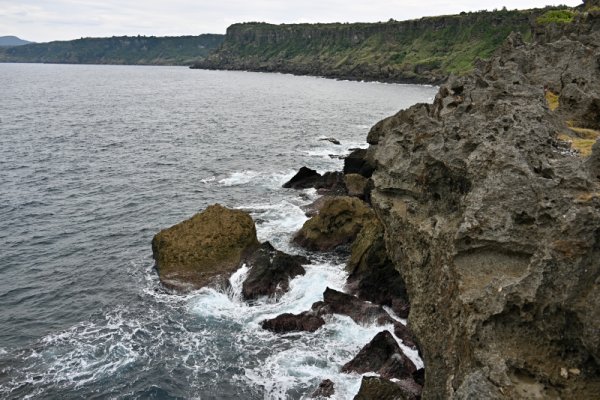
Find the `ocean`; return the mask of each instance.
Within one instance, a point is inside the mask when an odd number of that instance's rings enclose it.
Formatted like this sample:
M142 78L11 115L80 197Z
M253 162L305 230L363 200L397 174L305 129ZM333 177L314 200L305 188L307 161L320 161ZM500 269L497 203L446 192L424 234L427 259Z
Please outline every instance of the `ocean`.
M437 88L425 86L339 81L320 78L244 72L190 70L183 67L105 66L24 64L0 64L0 389L0 399L300 399L309 396L323 378L334 380L337 399L351 399L359 389L361 376L338 372L382 327L357 325L348 317L334 315L317 333L274 334L260 329L261 320L286 312L302 312L321 299L326 287L342 290L345 283L344 260L325 254L308 254L290 244L290 238L307 220L301 207L317 198L315 191L280 188L303 165L322 172L342 169L344 155L354 148L366 147L366 133L375 122L417 102L432 101ZM250 306L241 300L240 289L247 269L243 267L231 277L232 288L227 294L206 288L186 295L172 295L160 287L149 246L154 233L188 218L213 203L249 211L256 222L259 239L289 253L308 255L313 261L306 274L291 281L290 291L277 302L265 298ZM320 139L336 137L341 146ZM407 354L422 366L416 354Z

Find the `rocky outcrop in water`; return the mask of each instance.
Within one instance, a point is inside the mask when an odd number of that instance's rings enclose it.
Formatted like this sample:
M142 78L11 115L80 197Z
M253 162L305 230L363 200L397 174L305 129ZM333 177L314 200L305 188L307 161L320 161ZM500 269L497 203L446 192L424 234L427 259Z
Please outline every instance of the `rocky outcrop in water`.
M319 213L307 221L293 239L295 243L310 250L327 251L333 250L340 246L351 244L362 227L370 220L374 218L374 214L370 207L358 198L345 196L328 197L321 207Z
M358 393L354 398L354 400L371 400L375 399L380 400L416 400L420 398L420 387L410 387L410 381L406 385L404 381L397 381L393 382L390 380L374 376L366 376L362 378L361 386Z
M261 328L277 333L285 333L299 331L314 332L326 323L323 318L311 311L306 311L299 314L284 313L274 318L265 320L261 324Z
M319 385L319 386L311 396L313 398L317 398L321 397L328 398L332 396L335 393L334 384L331 380L327 379L324 379Z
M269 242L265 242L250 256L246 259L246 263L250 269L246 278L242 286L242 294L245 300L251 300L262 296L277 297L289 290L289 280L299 275L304 275L306 271L301 265L308 264L309 260L306 257L290 255L275 249Z
M514 34L489 62L480 62L472 75L452 79L441 88L433 104L418 104L377 124L369 133L370 151L377 163L371 202L384 227L388 256L403 276L411 303L409 324L419 340L426 367L423 399L512 398L556 398L585 399L596 398L600 392L600 190L597 167L599 144L594 145L588 160L573 142L565 144L562 134L577 138L575 127L600 130L600 15L596 10L578 16L570 23L543 28L551 33L528 45ZM558 108L553 112L546 101L548 90L558 95Z
M189 219L162 231L155 235L152 241L152 250L161 282L167 287L184 291L198 288L209 285L226 285L230 275L238 269L243 258L257 248L259 244L256 235L255 224L248 213L238 210L231 210L217 204L211 206Z

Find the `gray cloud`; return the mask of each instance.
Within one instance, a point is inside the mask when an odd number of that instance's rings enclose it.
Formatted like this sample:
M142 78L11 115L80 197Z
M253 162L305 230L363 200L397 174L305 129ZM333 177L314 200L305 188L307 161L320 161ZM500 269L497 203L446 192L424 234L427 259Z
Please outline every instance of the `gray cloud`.
M260 21L275 23L320 22L366 22L385 21L391 19L402 20L434 15L453 14L463 11L473 11L506 7L510 9L540 7L555 4L579 5L581 0L565 0L553 2L553 0L458 0L454 1L446 0L425 2L421 0L406 0L402 1L384 0L357 1L351 0L314 0L294 1L258 0L251 1L233 0L210 1L202 0L172 0L168 1L148 0L142 2L130 0L79 1L73 0L0 0L0 35L16 35L25 39L37 41L68 40L83 37L97 37L119 35L194 35L202 33L224 33L227 26L235 22Z

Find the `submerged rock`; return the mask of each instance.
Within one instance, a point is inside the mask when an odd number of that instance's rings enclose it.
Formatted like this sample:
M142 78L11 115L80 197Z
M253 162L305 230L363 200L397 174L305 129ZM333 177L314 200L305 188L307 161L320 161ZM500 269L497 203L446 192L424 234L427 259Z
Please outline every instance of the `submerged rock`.
M386 330L379 333L366 345L360 351L354 358L342 367L342 372L352 372L361 373L373 372L378 373L381 377L389 379L395 378L396 379L412 378L413 373L417 370L414 364L403 352L390 332Z
M305 270L301 264L308 264L309 260L306 257L290 255L275 249L269 242L265 242L250 256L246 260L246 264L250 267L247 277L243 283L242 288L242 294L245 300L255 299L262 296L278 296L286 292L289 287L289 280L299 275L305 275Z
M305 311L305 312L298 314L285 313L271 319L264 320L261 324L261 328L277 333L285 333L297 331L301 331L314 332L326 323L323 318L310 311Z
M311 396L312 398L325 397L327 398L332 396L335 392L334 384L331 380L327 379L325 379L320 383L318 388L313 392Z
M373 212L368 205L359 199L352 197L341 196L337 197L330 197L326 199L318 214L306 221L300 231L294 237L294 242L310 250L327 251L333 250L338 246L350 244L356 237L362 226L375 217Z
M591 125L600 112L593 107L600 95L600 13L579 14L571 24L551 24L558 33L527 45L514 34L489 62L480 62L472 75L453 79L441 87L433 104L418 104L379 123L368 137L377 165L371 202L383 224L389 257L404 278L411 305L409 324L418 338L427 370L423 396L429 398L526 398L533 393L540 398L595 399L600 391L600 205L597 163L562 149L557 133L567 130L565 120ZM544 95L544 87L550 87L563 99L556 111L550 111ZM596 142L590 160L600 148Z
M189 219L162 231L155 235L152 241L152 250L160 280L167 287L183 291L200 288L209 285L221 285L226 283L229 276L238 269L244 256L253 251L259 244L254 223L248 213L238 210L231 210L217 204L211 206Z
M336 145L340 145L341 143L340 141L332 137L328 138L324 138L318 139L322 141L327 141L331 142L331 143Z

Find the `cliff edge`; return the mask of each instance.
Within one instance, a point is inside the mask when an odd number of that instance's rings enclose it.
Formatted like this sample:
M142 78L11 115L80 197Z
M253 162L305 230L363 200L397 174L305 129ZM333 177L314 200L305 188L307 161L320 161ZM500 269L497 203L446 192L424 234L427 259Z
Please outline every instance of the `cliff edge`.
M441 87L433 104L418 104L378 123L369 133L370 153L377 161L372 198L373 207L384 226L387 252L404 279L411 303L409 323L417 337L425 362L426 375L423 399L525 398L592 399L600 394L600 141L595 142L600 134L600 10L589 2L586 10L572 11L566 22L551 18L538 20L533 43L525 44L519 35L513 34L488 62L478 62L472 75L451 79Z

